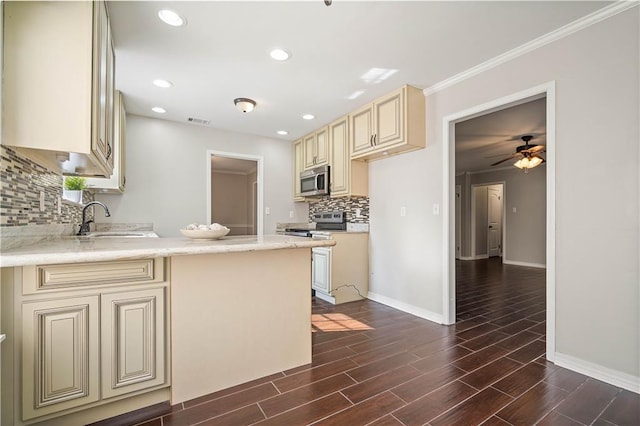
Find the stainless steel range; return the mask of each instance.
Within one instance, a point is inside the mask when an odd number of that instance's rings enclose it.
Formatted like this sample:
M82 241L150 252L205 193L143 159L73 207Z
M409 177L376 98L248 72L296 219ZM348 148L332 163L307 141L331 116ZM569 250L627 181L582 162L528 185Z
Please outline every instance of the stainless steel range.
M346 218L343 211L331 211L329 212L323 212L315 213L313 217L313 221L315 224L315 229L289 228L285 229L285 234L290 235L323 239L322 231L343 231L347 229Z

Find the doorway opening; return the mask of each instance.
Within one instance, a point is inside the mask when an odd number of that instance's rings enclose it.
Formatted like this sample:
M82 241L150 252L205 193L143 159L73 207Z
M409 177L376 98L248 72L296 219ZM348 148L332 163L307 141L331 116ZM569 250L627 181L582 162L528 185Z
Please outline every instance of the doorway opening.
M207 151L207 217L208 223L219 223L230 228L229 236L248 235L262 235L263 231L262 209L263 177L262 157L233 153L213 151Z
M535 306L532 310L544 308L536 318L544 317L537 329L544 328L547 341L541 340L547 359L553 362L555 355L555 160L555 82L551 82L449 115L443 119L443 182L444 204L443 257L443 323L452 324L456 322L456 274L478 273L482 274L491 268L499 267L505 274L517 277L532 266L537 266L537 277L542 280L541 297L533 301ZM502 170L518 171L512 163L517 159L497 167L492 160L486 169L461 172L456 170L457 124L535 101L542 102L544 106L544 130L533 137L544 141L546 162L543 167L532 169L526 176L521 170L519 176L530 177L542 169L544 173L541 186L544 192L532 198L536 200L534 207L542 209L542 224L536 227L515 225L527 199L529 188L521 192L523 198L513 197L524 204L511 206L510 194L514 194L514 186L508 181L504 182L496 173ZM459 226L456 207L470 209L472 200L471 185L488 188L488 184L503 183L502 235L487 233L486 247L486 257L489 257L489 238L493 238L494 245L492 254L499 253L506 259L508 250L515 250L517 246L511 237L524 239L537 234L542 236L543 262L508 262L513 265L504 265L498 257L465 263L476 265L470 269L462 270L455 268L467 256L471 257L471 225L465 226L464 216ZM516 143L523 134L503 134L504 140ZM500 313L507 315L513 311L506 303ZM460 186L462 200L458 201L456 184ZM484 247L482 242L475 239L475 249ZM459 253L457 248L459 240L463 244ZM500 165L503 156L494 161ZM501 241L500 247L495 247L496 241ZM508 230L507 221L513 226ZM486 226L488 232L488 216ZM507 233L511 236L505 239Z

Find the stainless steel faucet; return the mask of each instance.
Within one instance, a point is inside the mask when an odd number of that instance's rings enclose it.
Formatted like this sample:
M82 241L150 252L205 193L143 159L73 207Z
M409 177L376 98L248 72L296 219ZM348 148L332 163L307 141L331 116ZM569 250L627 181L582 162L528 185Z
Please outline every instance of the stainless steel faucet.
M103 207L105 211L105 217L110 217L110 213L106 205L98 201L91 201L85 205L82 211L82 223L78 232L77 235L85 235L90 232L90 223L95 222L92 220L86 220L86 212L88 208L93 205L99 205Z

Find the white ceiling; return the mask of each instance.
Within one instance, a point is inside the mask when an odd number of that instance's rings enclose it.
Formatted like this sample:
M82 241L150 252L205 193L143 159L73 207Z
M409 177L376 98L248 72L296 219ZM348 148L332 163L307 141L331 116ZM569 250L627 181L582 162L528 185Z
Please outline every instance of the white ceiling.
M525 135L534 136L528 144L546 145L546 97L535 100L468 120L456 123L455 130L456 173L484 170L491 170L492 164L516 152L517 147L524 144L521 137ZM518 159L514 159L493 167L510 167ZM539 155L544 158L544 154Z
M127 112L185 123L188 117L211 120L210 127L291 141L404 84L425 88L534 39L605 6L608 2L580 1L489 1L460 2L412 1L407 2L387 1L351 2L336 0L328 7L320 0L307 1L261 2L113 1L108 2L116 54L116 87L124 93ZM169 7L184 16L189 23L183 27L170 27L158 19L157 11ZM398 69L390 78L377 84L364 82L361 76L371 68ZM235 109L232 100L237 97L248 97L258 101L255 111L244 114ZM294 55L288 62L278 63L269 58L269 50L275 46L287 48ZM169 79L175 85L169 89L156 88L151 82L157 78ZM507 138L521 132L517 129L497 130ZM158 115L150 110L155 106L166 108L166 114ZM315 114L316 120L307 121L300 119L303 113ZM357 91L365 91L360 97L350 100L346 97ZM288 136L276 136L277 129L290 131Z

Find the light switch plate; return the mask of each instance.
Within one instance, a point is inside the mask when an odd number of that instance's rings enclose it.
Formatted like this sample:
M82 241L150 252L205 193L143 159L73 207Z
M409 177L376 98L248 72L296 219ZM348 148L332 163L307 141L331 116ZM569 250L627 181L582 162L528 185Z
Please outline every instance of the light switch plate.
M405 217L406 215L406 207L404 206L403 205L400 209L400 215L401 217Z
M293 219L295 217L295 213L292 209L292 211L289 211L289 218Z
M265 209L265 213L266 215L270 215L271 211L270 212L270 207L266 207Z

